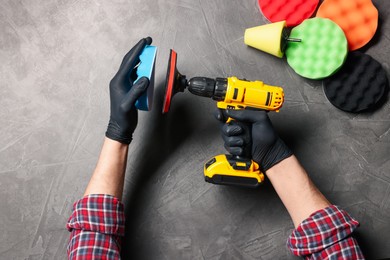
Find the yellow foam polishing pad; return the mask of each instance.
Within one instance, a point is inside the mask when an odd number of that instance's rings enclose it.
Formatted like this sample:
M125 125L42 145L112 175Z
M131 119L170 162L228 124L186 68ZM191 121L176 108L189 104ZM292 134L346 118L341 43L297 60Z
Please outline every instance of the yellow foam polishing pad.
M244 40L245 44L252 47L260 50L280 58L283 57L283 53L281 47L282 36L283 30L286 26L285 20L280 22L263 25L246 29L245 31Z

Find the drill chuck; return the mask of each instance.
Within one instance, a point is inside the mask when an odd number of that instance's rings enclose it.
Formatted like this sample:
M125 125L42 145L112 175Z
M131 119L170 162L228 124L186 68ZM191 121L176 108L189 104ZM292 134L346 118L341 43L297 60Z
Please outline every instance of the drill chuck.
M215 84L215 80L210 78L202 77L194 77L189 80L188 85L188 89L191 93L199 96L208 97L213 97L214 93Z
M227 84L227 79L225 78L216 78L215 80L210 78L204 77L194 77L189 80L188 85L188 90L193 94L200 96L206 97L210 97L218 101L224 100L226 94Z

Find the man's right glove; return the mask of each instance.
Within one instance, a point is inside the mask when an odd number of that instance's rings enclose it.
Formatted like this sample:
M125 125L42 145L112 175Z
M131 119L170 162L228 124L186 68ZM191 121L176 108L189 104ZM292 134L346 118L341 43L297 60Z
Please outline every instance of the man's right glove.
M226 119L226 117L230 117L236 120L229 123L224 124L222 128L222 136L225 142L225 147L230 154L241 156L249 156L246 151L250 151L253 160L259 164L261 170L265 172L273 166L283 160L291 156L293 153L285 144L276 133L268 116L267 112L263 111L245 110L227 110L222 114L217 115L217 119L222 120Z

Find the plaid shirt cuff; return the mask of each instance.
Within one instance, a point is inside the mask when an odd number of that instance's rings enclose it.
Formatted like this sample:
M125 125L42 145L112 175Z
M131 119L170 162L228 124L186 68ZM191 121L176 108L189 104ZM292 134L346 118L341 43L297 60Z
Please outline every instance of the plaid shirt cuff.
M96 232L109 235L120 236L124 236L125 223L124 206L117 198L110 195L102 194L93 194L84 197L74 203L73 212L68 221L67 228L70 232L74 229Z
M345 255L354 257L348 259L364 259L364 258L356 241L350 236L353 232L360 224L345 211L340 209L337 206L333 205L313 213L310 217L303 221L293 232L290 236L287 242L288 246L295 256L306 256L317 255L323 257L323 259L328 258L330 255L335 256Z

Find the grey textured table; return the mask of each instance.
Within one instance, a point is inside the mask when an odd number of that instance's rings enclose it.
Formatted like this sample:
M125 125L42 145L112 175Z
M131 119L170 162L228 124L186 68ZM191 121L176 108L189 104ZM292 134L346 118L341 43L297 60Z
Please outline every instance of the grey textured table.
M366 255L371 259L390 257L390 162L389 157L390 135L390 102L385 103L376 113L350 114L338 110L328 102L323 92L321 81L309 81L296 75L283 59L279 59L246 46L243 42L244 29L266 23L259 11L255 0L235 1L212 0L186 1L65 0L35 1L2 0L0 12L0 116L1 124L0 147L0 259L62 259L66 257L66 245L69 235L65 227L73 202L81 196L97 160L109 115L108 83L116 71L125 52L142 37L150 35L158 47L154 109L150 112L140 112L140 119L130 151L126 181L125 200L128 219L125 252L130 259L294 259L287 250L285 244L293 226L286 211L268 181L258 191L213 185L203 182L202 164L212 156L224 152L218 124L212 114L217 104L211 100L181 93L174 97L170 113L164 116L160 114L169 48L174 48L178 53L178 69L188 76L224 77L233 75L252 80L256 79L285 87L286 103L280 113L270 115L279 133L293 150L322 192L333 202L348 210L362 224L356 235ZM373 41L363 51L378 60L389 75L390 45L390 0L376 0L375 4L380 11L380 27Z

